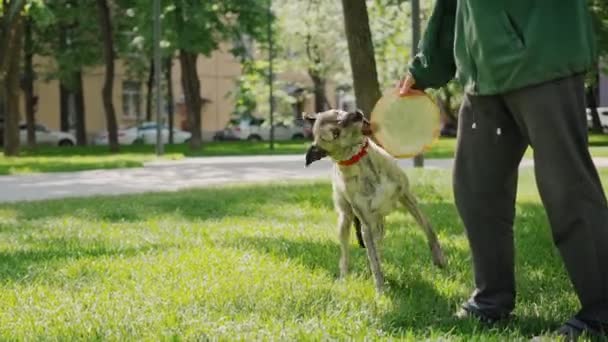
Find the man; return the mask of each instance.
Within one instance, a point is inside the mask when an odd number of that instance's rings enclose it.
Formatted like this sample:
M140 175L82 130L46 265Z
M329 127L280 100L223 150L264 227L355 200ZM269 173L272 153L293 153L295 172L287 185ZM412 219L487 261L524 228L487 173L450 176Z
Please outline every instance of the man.
M608 208L599 177L587 148L587 126L585 113L583 73L596 61L594 37L586 1L576 0L555 2L522 0L500 1L465 0L437 0L420 46L420 52L410 64L408 73L401 84L400 93L405 97L412 89L439 88L456 76L466 90L459 116L458 140L453 179L453 187L457 208L465 226L473 257L476 290L458 313L459 317L474 317L483 321L492 322L508 317L514 307L515 297L513 227L518 171L518 166L528 145L534 149L535 170L539 191L551 225L554 242L559 250L581 305L580 311L557 331L573 339L584 333L605 336L608 326Z

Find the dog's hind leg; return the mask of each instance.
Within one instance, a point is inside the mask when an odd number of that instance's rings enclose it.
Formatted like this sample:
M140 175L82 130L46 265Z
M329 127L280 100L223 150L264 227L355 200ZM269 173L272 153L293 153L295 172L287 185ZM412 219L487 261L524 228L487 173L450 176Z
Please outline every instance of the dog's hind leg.
M426 236L432 254L433 262L435 265L442 268L446 266L446 260L436 234L430 223L420 209L415 198L407 189L403 194L401 201L423 230Z
M361 227L361 222L355 215L354 219L354 223L355 231L358 243L361 248L365 248L365 244L363 240L362 232Z

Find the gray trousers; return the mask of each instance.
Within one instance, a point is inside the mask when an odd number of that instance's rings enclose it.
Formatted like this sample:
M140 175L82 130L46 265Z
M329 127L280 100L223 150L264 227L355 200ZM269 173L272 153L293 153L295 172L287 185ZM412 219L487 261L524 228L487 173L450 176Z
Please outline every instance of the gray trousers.
M528 145L534 149L535 174L539 191L551 225L553 240L560 253L582 307L577 318L608 323L608 207L599 177L588 150L587 124L585 112L583 76L577 75L498 95L486 96L466 95L460 113L453 182L456 205L465 226L473 258L476 289L467 304L473 306L492 317L504 316L513 310L515 301L514 254L513 228L518 172L518 166Z

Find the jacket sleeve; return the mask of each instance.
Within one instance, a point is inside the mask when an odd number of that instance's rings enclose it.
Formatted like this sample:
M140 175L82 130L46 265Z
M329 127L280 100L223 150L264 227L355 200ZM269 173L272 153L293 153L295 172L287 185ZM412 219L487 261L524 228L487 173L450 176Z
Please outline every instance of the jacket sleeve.
M436 0L436 2L425 31L419 45L419 52L410 63L408 68L415 80L414 88L422 90L429 88L438 88L446 84L454 77L456 69L454 58L454 42L455 20L457 0Z

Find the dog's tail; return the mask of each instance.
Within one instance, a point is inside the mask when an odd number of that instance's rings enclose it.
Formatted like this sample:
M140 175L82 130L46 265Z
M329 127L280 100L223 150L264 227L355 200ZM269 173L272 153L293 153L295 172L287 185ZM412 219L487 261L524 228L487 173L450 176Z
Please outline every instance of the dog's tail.
M361 228L361 222L355 215L353 223L354 222L355 231L359 246L362 248L365 248L365 244L363 240Z

